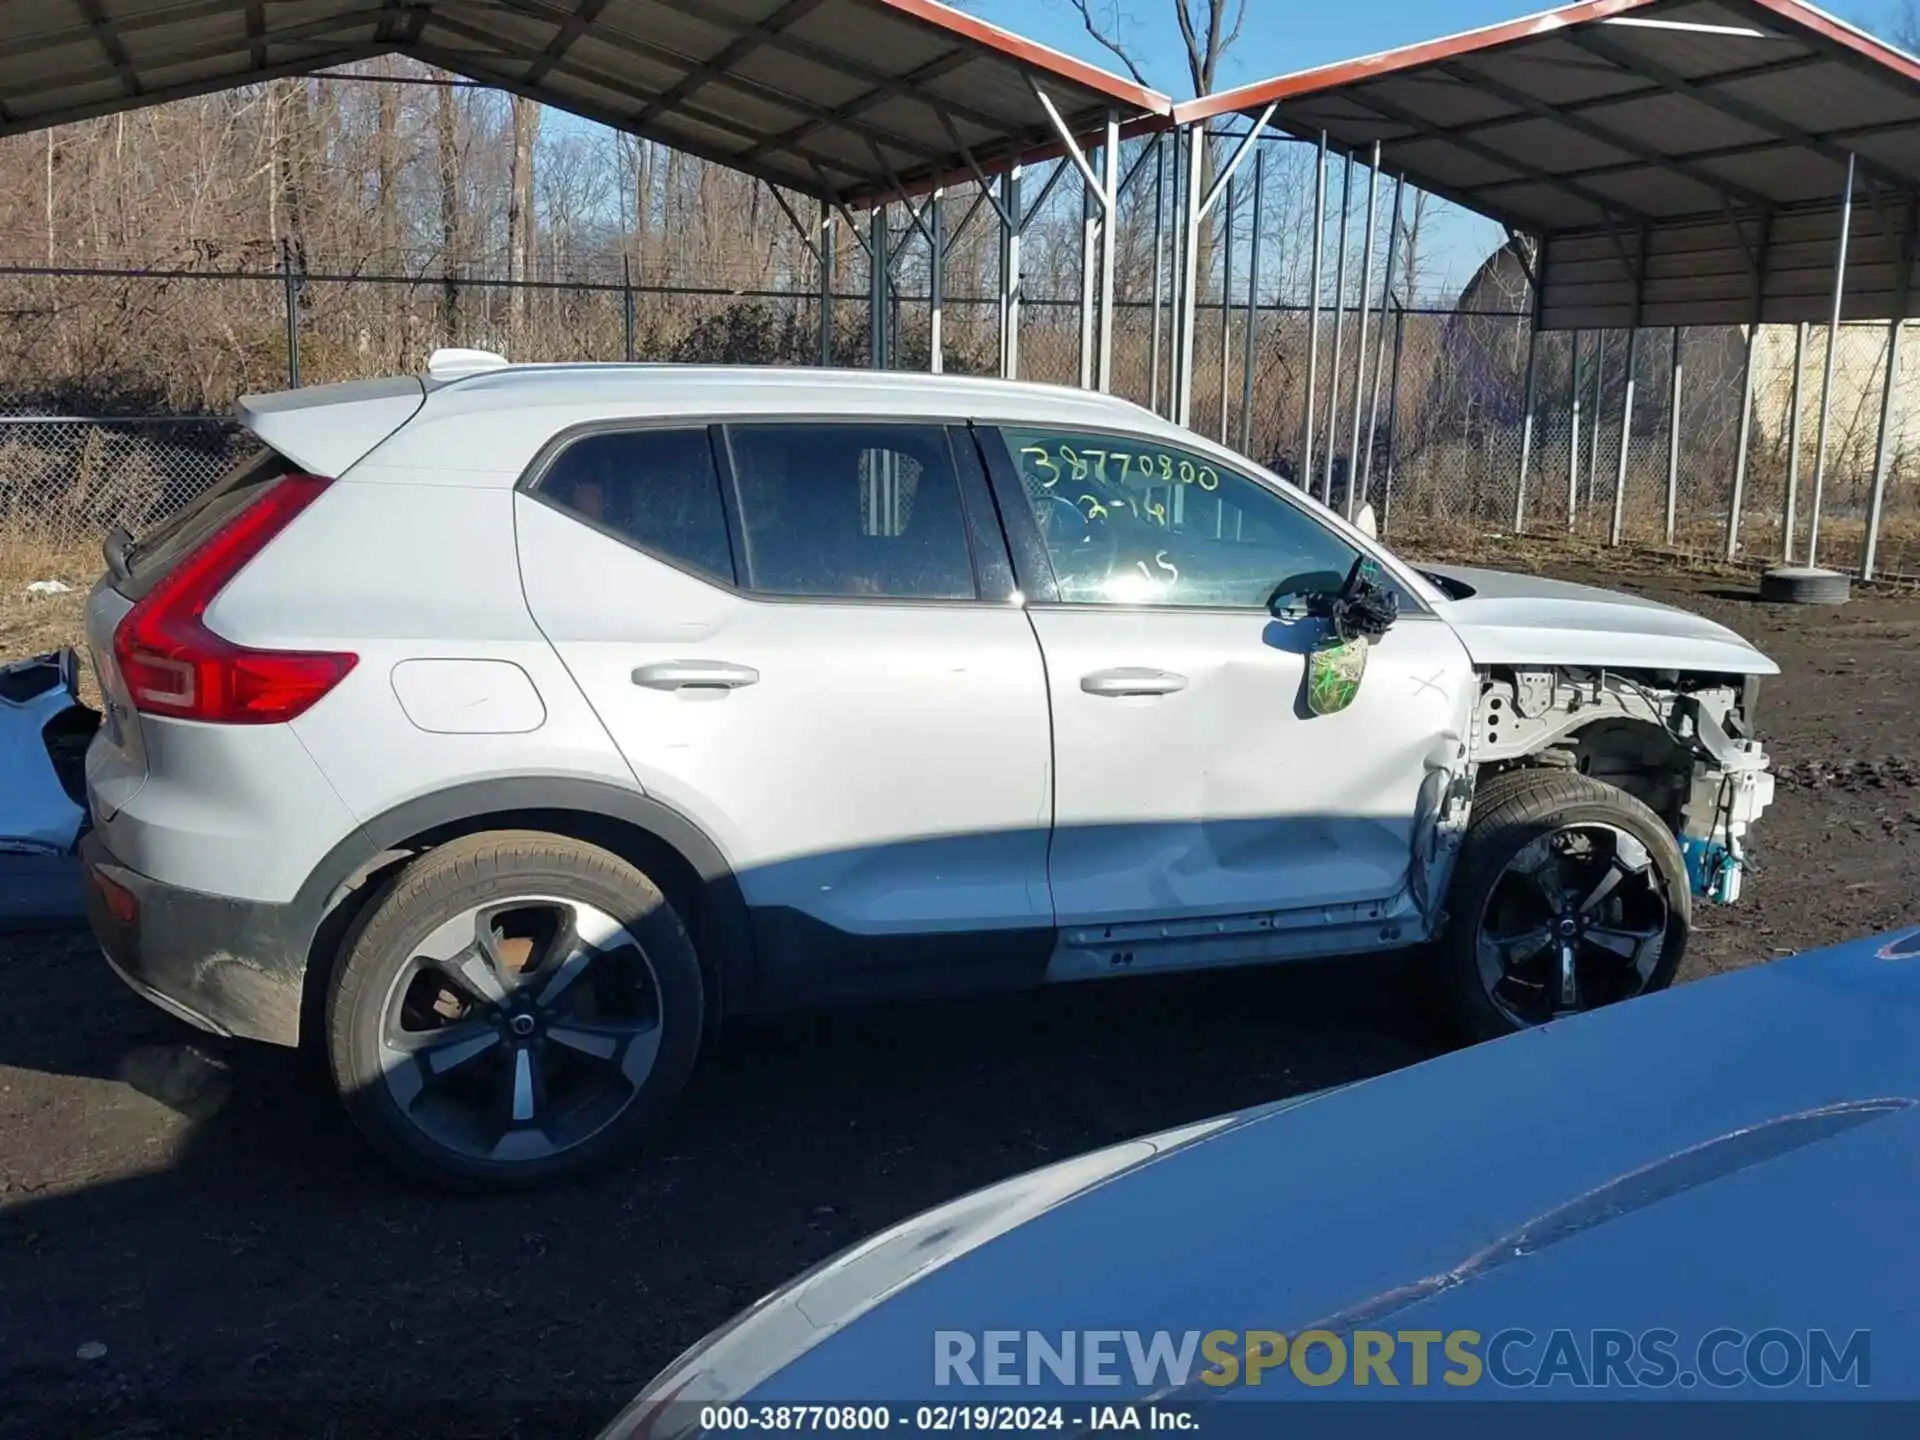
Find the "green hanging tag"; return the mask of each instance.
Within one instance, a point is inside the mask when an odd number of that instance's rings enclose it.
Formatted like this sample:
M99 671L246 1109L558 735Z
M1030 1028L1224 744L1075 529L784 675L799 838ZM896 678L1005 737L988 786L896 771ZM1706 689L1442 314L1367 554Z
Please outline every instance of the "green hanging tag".
M1317 717L1336 714L1349 707L1357 695L1366 669L1369 643L1365 636L1343 641L1335 637L1330 637L1310 652L1307 679L1307 698L1309 711Z

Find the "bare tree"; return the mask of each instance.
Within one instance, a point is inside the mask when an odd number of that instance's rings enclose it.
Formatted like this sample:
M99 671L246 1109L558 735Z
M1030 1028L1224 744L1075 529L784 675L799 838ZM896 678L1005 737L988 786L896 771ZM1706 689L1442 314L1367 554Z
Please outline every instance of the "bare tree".
M534 152L541 108L535 102L516 95L511 100L512 140L512 169L508 190L508 277L512 285L509 296L509 346L518 348L524 335L526 313L526 293L522 283L528 279L528 260L533 248L534 220Z
M458 118L456 110L456 91L448 85L439 88L435 119L438 145L439 179L440 265L443 277L441 328L446 343L455 343L459 334L459 298L455 275L455 261L460 249L462 205L460 153L458 142Z
M1213 94L1216 88L1220 62L1240 38L1245 21L1247 0L1170 0L1182 40L1188 81L1195 97ZM1069 0L1091 37L1118 58L1138 84L1151 85L1128 33L1134 22L1118 0ZM1212 215L1202 221L1197 248L1197 288L1202 295L1209 289L1214 239ZM1213 145L1204 146L1200 190L1204 194L1212 185L1216 161Z

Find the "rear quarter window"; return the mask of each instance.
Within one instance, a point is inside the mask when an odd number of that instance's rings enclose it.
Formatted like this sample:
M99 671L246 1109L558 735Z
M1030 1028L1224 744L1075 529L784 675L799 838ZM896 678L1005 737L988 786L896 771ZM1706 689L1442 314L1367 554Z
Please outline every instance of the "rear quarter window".
M544 468L532 490L542 499L596 529L677 566L730 585L735 582L735 572L717 466L708 429L701 427L590 433L572 441Z

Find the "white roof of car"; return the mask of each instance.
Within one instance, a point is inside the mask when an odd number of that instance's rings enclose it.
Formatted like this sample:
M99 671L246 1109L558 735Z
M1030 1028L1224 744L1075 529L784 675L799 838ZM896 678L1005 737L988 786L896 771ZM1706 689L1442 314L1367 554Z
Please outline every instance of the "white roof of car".
M552 437L575 426L627 420L673 419L693 423L733 419L915 419L1116 429L1189 446L1206 442L1127 399L1066 386L903 371L636 363L515 365L487 352L438 352L426 376L342 383L240 398L237 417L266 443L314 473L339 476L375 451L380 465L453 478L517 476Z
M509 365L466 374L430 388L428 411L511 406L602 406L621 413L723 416L731 413L874 416L915 416L1119 424L1135 429L1165 426L1167 422L1128 400L1068 386L917 372L791 367L617 363L609 364Z

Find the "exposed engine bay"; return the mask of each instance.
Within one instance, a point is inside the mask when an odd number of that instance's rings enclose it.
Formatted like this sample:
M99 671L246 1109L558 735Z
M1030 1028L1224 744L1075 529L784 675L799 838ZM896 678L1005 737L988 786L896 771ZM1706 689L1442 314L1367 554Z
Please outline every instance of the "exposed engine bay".
M1470 757L1479 773L1528 766L1558 766L1592 776L1636 797L1665 820L1679 840L1694 893L1719 904L1733 903L1740 894L1750 828L1772 802L1775 788L1768 755L1751 733L1758 683L1755 678L1561 667L1557 668L1495 668L1486 674L1474 715Z

